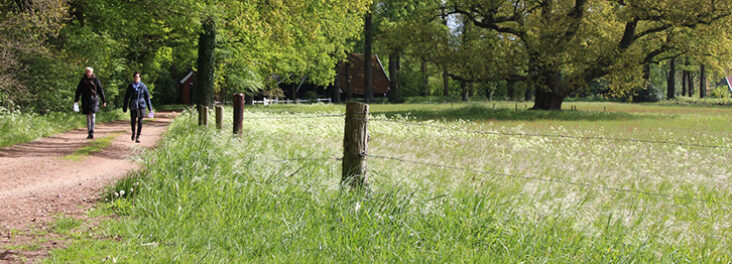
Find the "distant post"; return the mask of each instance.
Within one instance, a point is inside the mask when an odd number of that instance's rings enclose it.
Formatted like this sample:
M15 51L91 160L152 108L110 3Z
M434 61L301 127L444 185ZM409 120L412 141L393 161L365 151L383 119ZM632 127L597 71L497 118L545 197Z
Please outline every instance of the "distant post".
M209 110L208 106L203 106L202 109L202 125L204 126L208 126L209 122Z
M244 94L240 93L238 93L233 95L233 104L234 108L233 119L233 133L236 134L240 135L242 133L243 123L243 110L245 101L244 98Z
M215 107L216 111L216 117L215 115L216 123L216 128L218 129L222 129L223 125L223 106L219 105Z
M204 107L203 105L199 105L197 106L198 114L198 125L201 126L205 123L203 121L204 117Z
M344 150L342 164L342 177L341 184L348 184L352 187L362 187L368 184L366 180L367 166L368 137L367 122L369 105L356 102L348 102L346 106L345 128L344 139Z

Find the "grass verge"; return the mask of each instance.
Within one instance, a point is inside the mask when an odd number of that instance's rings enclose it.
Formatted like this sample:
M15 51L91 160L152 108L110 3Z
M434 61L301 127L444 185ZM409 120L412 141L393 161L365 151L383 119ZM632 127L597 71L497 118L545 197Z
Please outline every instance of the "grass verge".
M21 143L25 143L55 134L86 126L86 116L78 113L52 113L45 115L29 114L25 113L5 111L0 111L0 131L4 132L0 134L0 147L8 146ZM96 117L96 122L106 122L120 120L129 117L119 109L111 111L98 113Z

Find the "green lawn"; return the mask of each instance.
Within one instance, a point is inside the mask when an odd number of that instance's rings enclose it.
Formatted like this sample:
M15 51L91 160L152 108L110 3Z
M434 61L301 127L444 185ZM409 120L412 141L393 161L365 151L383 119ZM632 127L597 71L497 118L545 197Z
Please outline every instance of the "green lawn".
M352 191L339 185L342 150L343 117L290 118L343 113L344 105L296 105L258 106L246 109L243 136L232 137L230 123L221 131L196 126L197 118L187 111L176 119L159 149L143 155L143 169L107 190L100 211L119 216L105 221L95 230L77 237L68 248L52 252L49 263L95 263L112 258L125 263L382 263L386 262L411 263L609 263L727 263L732 261L732 179L732 106L595 103L566 103L565 108L576 105L579 111L550 112L515 110L515 103L478 103L466 104L371 105L369 154L399 158L417 163L371 157L368 164L370 188L366 191ZM715 146L719 148L609 140L500 135L495 133L518 133L642 139ZM437 164L469 169L465 170L427 165Z

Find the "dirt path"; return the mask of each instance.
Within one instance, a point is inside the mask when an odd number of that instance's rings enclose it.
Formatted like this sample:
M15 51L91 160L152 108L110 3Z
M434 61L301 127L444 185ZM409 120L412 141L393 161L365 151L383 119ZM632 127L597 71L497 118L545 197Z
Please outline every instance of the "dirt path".
M45 138L29 143L0 148L0 263L31 263L47 255L49 249L60 246L63 241L55 241L53 235L44 235L42 242L38 242L38 233L48 234L48 224L60 215L81 219L85 218L85 213L99 198L103 188L138 167L130 158L145 149L154 147L161 138L175 114L170 112L156 114L156 119L146 122L142 130L141 143L134 143L130 138L129 120L98 124L95 130L95 138L113 137L111 146L76 161L63 158L75 151L89 145L90 141L86 139L86 128L79 129Z

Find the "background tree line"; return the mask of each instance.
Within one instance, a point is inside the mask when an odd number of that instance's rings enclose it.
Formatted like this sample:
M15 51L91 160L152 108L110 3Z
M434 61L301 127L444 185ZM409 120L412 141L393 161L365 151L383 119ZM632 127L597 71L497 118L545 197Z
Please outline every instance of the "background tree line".
M409 96L459 96L466 100L473 95L494 99L533 100L535 109L559 109L566 97L609 97L632 101L655 100L680 94L706 96L704 87L715 84L732 68L729 27L732 0L677 0L655 1L625 0L514 0L496 1L474 0L370 0L248 1L222 0L193 1L107 0L0 0L0 101L5 108L18 108L42 113L67 110L83 67L95 67L113 105L121 103L120 92L129 81L132 72L141 71L157 102L175 102L178 98L178 80L191 69L197 71L197 104L211 104L218 94L244 93L283 96L277 84L307 82L324 87L334 84L336 64L352 52L380 54L391 80L390 102L398 102ZM374 98L367 88L366 101Z

